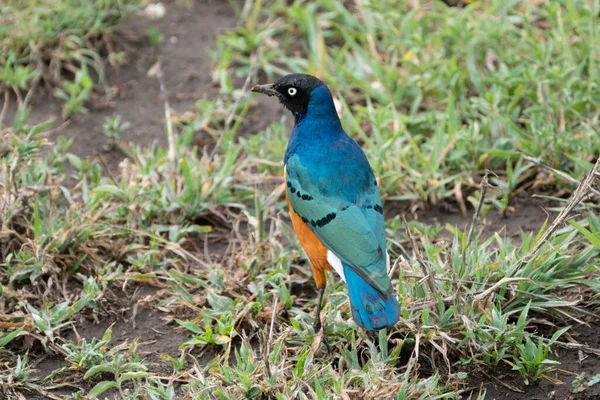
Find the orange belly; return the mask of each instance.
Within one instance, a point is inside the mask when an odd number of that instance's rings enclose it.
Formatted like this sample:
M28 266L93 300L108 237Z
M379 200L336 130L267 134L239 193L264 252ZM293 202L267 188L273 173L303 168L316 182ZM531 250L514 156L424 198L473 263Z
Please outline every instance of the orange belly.
M310 260L313 274L317 288L322 288L326 286L325 270L333 270L327 260L327 254L328 250L321 241L301 218L292 208L286 191L286 201L289 208L293 226L300 243Z

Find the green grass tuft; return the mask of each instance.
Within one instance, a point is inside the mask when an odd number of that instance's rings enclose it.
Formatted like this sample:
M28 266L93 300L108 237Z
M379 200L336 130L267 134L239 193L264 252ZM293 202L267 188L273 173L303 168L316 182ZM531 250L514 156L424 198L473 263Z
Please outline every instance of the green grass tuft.
M57 96L66 102L64 109L65 117L70 117L77 112L86 112L83 103L88 99L92 84L87 70L93 70L98 82L105 84L105 65L112 59L117 59L119 53L116 33L123 21L140 9L141 0L5 0L0 8L0 91L15 91L20 104L23 100L21 92L30 89L40 78L47 87L58 87ZM72 83L67 80L70 75L76 77Z

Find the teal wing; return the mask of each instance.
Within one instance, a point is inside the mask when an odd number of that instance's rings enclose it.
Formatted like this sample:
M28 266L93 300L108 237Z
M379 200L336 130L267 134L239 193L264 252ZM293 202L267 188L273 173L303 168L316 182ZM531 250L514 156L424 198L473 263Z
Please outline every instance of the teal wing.
M385 228L380 196L371 170L363 154L359 162L346 165L343 172L333 164L327 169L321 163L318 167L308 168L303 165L298 157L294 155L287 160L286 169L286 177L288 196L292 208L312 230L325 246L382 294L391 292L391 283L387 273L387 256L385 242Z

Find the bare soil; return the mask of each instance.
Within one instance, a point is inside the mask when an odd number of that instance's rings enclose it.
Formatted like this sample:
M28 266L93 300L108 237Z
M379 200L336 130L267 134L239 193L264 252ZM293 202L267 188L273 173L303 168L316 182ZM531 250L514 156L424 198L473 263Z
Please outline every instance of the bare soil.
M502 238L509 238L518 242L521 240L521 232L526 234L537 233L547 218L551 220L558 214L552 209L555 205L549 202L531 198L520 198L512 201L508 212L504 213L494 207L485 215L478 219L476 232L483 241L496 233ZM468 210L467 215L463 215L457 208L446 204L436 207L421 209L413 213L408 213L401 204L386 204L386 217L390 218L405 212L409 221L418 221L429 225L452 226L466 233L472 222L472 209ZM439 239L451 239L452 236L449 231L445 230L440 235Z
M167 12L165 18L156 22L134 17L124 28L138 36L132 52L128 53L129 62L118 71L112 70L106 71L109 84L118 87L119 95L107 101L99 99L89 106L90 112L85 115L79 115L66 125L61 117L61 103L50 94L40 95L32 105L32 122L40 122L52 117L56 118L55 130L49 138L52 142L59 136L75 138L71 151L83 157L100 157L111 168L115 168L125 155L117 151L104 150L107 139L99 130L106 117L117 113L133 126L123 134L123 140L145 146L156 143L164 145L166 141L164 125L164 104L157 79L146 75L157 60L157 56L144 35L150 27L156 27L165 37L160 53L170 105L179 114L191 109L198 99L215 97L218 91L211 78L212 67L209 52L214 46L216 35L235 26L237 19L225 0L195 0L190 8L181 7L172 1L166 1ZM125 301L121 314L105 318L98 323L83 318L75 327L78 334L87 339L102 337L106 329L113 323L113 344L139 339L140 348L154 375L170 374L171 368L169 362L160 358L160 354L179 355L178 346L190 337L173 323L167 324L160 318L165 315L153 309L134 306L139 298L134 296ZM558 349L552 358L561 361L560 369L568 372L552 372L552 377L564 381L565 385L555 385L544 379L539 385L525 386L521 377L507 367L484 373L473 372L468 386L478 388L472 392L474 399L482 386L487 389L487 399L507 400L526 399L600 399L600 385L589 388L580 394L571 394L571 382L576 375L585 372L590 377L600 372L599 356L582 354L575 350ZM518 239L521 231L537 232L549 214L546 202L518 201L509 217L492 210L481 227L483 237L488 237L503 227L506 236ZM259 101L248 117L243 130L248 134L260 131L270 123L280 119L285 112L269 102L263 103ZM464 230L471 221L471 216L464 216L457 211L438 209L418 210L411 218L430 223L449 224ZM600 348L599 325L576 328L571 335L580 342L595 348ZM38 354L37 375L44 378L55 369L66 366L62 359ZM386 214L389 218L400 210L389 205ZM75 331L64 332L67 339L75 339ZM32 394L31 399L45 399ZM207 140L199 136L196 141Z
M166 314L147 306L148 299L157 293L156 288L149 286L138 286L117 294L121 300L111 305L111 309L96 324L90 316L82 317L73 327L62 332L64 340L76 343L78 339L84 339L89 342L94 338L102 338L109 327L112 329L111 346L137 343L137 352L145 365L154 376L169 378L172 374L172 364L161 356L166 355L178 359L180 355L179 346L188 340L190 335L170 319L164 320ZM57 369L69 366L61 356L55 355L46 355L37 351L33 355L37 359L35 367L35 376L39 379L43 379ZM82 375L67 374L58 378L53 382L60 384L71 383L75 386L90 390L97 381L81 381ZM65 388L52 393L59 395L66 395L78 390ZM34 396L30 399L46 399L45 396ZM105 395L110 399L112 394L109 392Z
M106 78L111 94L106 96L97 95L86 106L90 112L86 114L78 114L66 122L61 115L62 102L48 92L40 92L32 102L31 123L39 123L55 118L49 140L54 143L59 136L75 139L70 152L83 157L100 157L109 168L116 168L125 155L119 151L105 148L109 139L100 131L106 116L121 115L122 121L131 122L131 127L122 134L122 142L148 146L154 143L166 145L165 114L165 105L157 77L148 76L149 69L160 59L170 107L177 115L191 110L199 99L216 97L219 90L212 77L213 71L210 52L214 50L216 36L236 26L237 19L226 0L196 0L185 6L179 1L163 1L167 11L163 19L152 21L140 16L134 17L121 28L121 42L127 53L127 63L118 69L107 67ZM283 115L281 108L263 103L264 99L259 98L255 107L240 130L248 134L258 132ZM147 36L147 31L154 27L165 37L158 52L153 48ZM6 123L11 123L10 117L15 109L15 102L11 101ZM195 139L196 143L205 143L209 138L199 133Z
M573 387L572 382L577 375L585 373L588 378L600 373L600 359L598 355L588 354L581 351L561 348L555 345L550 359L559 361L560 365L553 371L547 374L551 379L562 382L562 384L556 384L547 379L543 378L535 384L525 385L523 378L509 366L503 366L493 371L474 372L471 377L470 384L478 388L472 392L474 397L479 391L479 387L485 387L487 391L486 400L567 400L590 399L600 399L600 385L591 386L579 393L572 393ZM574 329L572 336L578 343L585 344L596 349L600 347L600 325L597 321L587 326L581 326Z

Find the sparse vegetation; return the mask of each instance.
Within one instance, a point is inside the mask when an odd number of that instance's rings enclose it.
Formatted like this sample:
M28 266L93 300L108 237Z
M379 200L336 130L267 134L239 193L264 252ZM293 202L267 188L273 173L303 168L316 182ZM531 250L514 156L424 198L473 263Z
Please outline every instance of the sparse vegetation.
M92 82L87 70L93 70L99 83L105 84L105 66L108 61L113 62L121 54L115 33L122 21L140 9L141 0L4 0L0 6L0 89L6 93L14 91L20 104L24 101L21 92L34 88L39 79L48 87L57 87L56 96L65 101L64 112L65 117L71 117L74 113L87 111L82 105L88 98L91 90ZM64 76L75 76L72 82Z
M61 138L52 146L44 136L50 124L32 125L23 107L0 137L0 330L0 384L6 397L68 393L70 399L113 397L119 399L358 398L431 399L486 398L481 376L496 384L499 370L530 385L544 381L565 385L575 393L596 391L599 378L579 371L561 372L556 349L565 348L598 359L600 350L577 341L576 331L586 324L598 326L600 220L597 214L597 186L580 188L583 200L555 229L552 215L534 231L512 236L501 230L483 235L478 226L492 214L506 216L535 196L547 199L549 208L562 208L599 157L598 120L600 115L598 1L481 1L458 9L437 1L368 2L249 0L231 5L238 12L239 27L219 36L212 57L219 96L199 100L193 110L174 119L174 155L159 146L144 147L122 142L121 136L130 127L118 109L99 129L111 140L111 148L127 156L115 174L99 161L69 153L74 140ZM394 329L368 334L353 323L344 285L331 275L324 314L332 354L326 352L312 326L316 300L309 266L290 227L280 185L287 133L284 121L275 121L262 132L244 131L244 123L257 105L240 81L254 82L292 71L319 74L334 90L344 126L364 147L380 180L385 202L393 283L402 306L402 320ZM85 44L70 49L84 57L59 58L64 65L77 65L73 75L47 75L63 94L65 116L84 110L90 72L108 59L98 48L138 3L127 1L88 1L86 7L69 7L70 1L39 1L26 8L11 0L0 16L14 22L13 30L0 31L0 43L8 43L0 79L6 90L25 90L47 69L38 70L37 39L61 49L68 37L86 38ZM83 327L111 319L128 306L133 292L138 297L131 311L133 323L140 308L149 307L160 311L148 332L163 332L180 347L171 354L160 354L162 369L143 347L151 338L116 336L111 326L93 339L78 336ZM477 214L473 232L454 225L439 226L416 220L405 224L397 211L442 205ZM29 32L27 42L14 39L14 32L27 32L23 15L39 15L42 32ZM47 377L34 374L43 353L61 362ZM52 18L67 14L61 25L42 12L52 3L55 8ZM202 133L211 141L198 149L193 139ZM94 20L84 19L91 7L101 11ZM162 43L162 33L152 29L153 44Z

